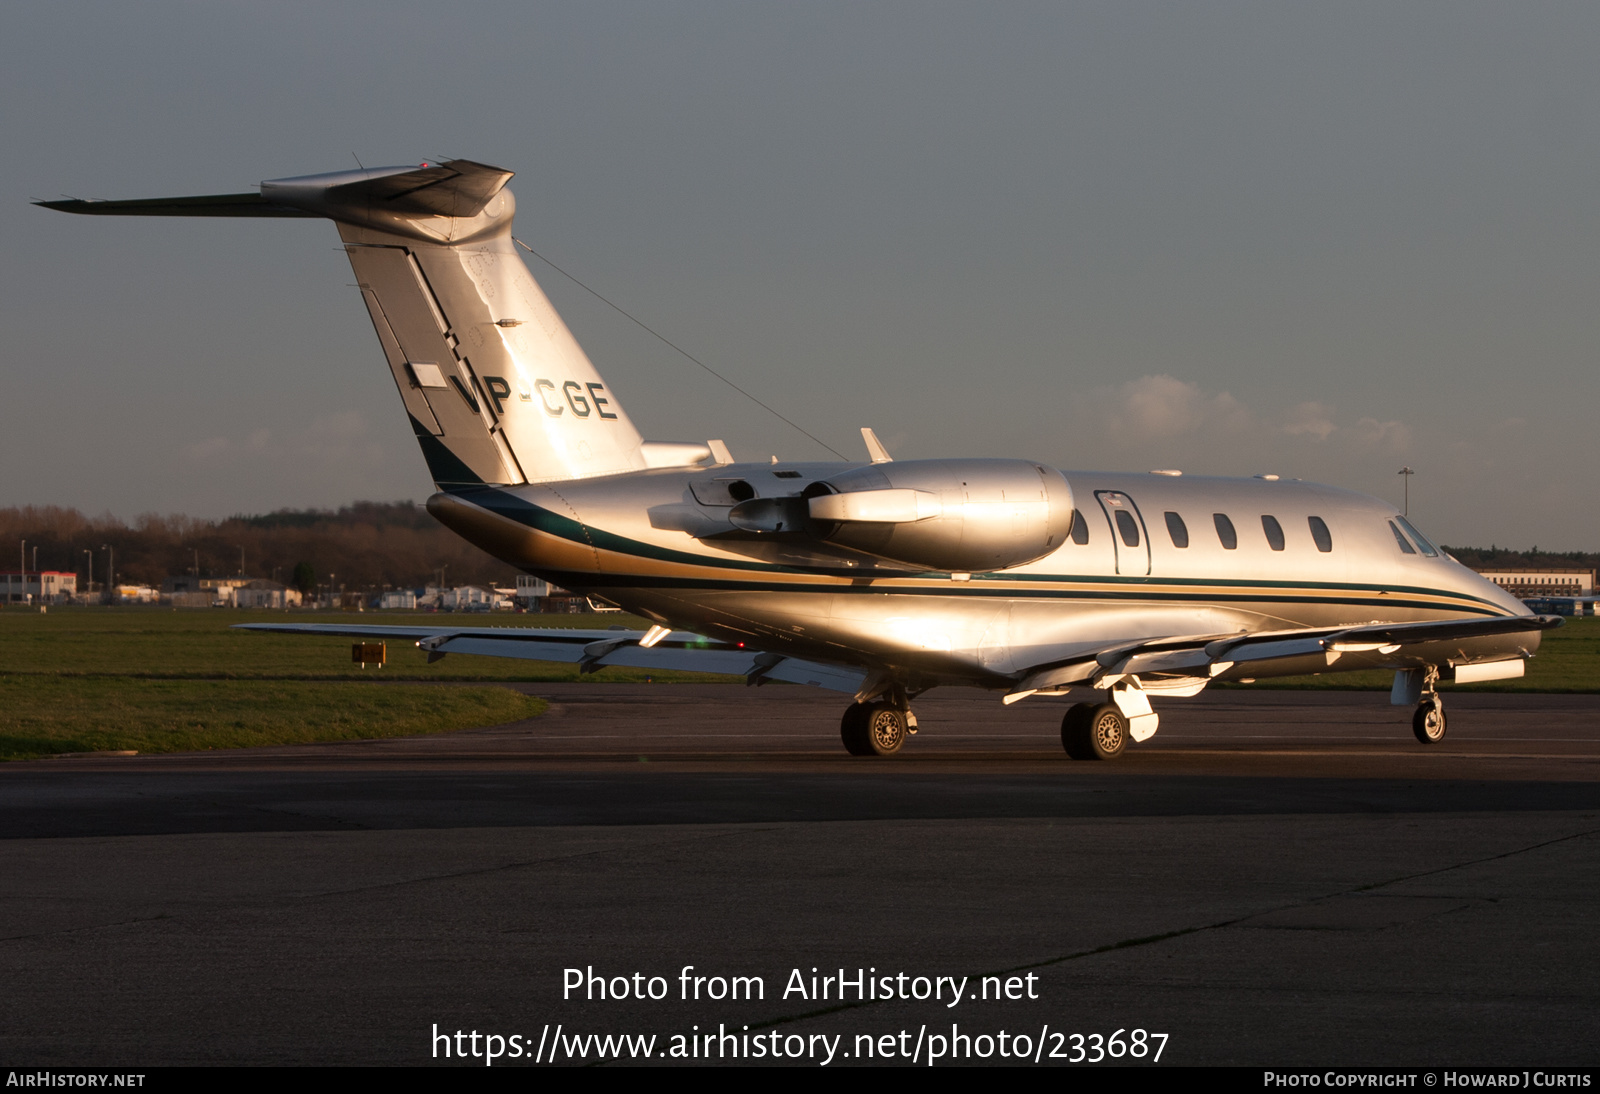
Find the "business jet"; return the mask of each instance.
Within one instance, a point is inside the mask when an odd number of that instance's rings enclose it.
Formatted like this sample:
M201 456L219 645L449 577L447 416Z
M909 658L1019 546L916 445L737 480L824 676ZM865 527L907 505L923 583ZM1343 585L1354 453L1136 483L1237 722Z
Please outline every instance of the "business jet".
M1152 701L1194 696L1213 682L1368 669L1393 670L1392 703L1414 707L1413 733L1424 744L1443 740L1447 721L1437 685L1518 677L1557 616L1540 616L1436 547L1392 505L1351 491L1263 474L1252 478L1065 471L1029 459L893 459L869 428L861 430L868 458L857 463L737 462L722 441L647 441L546 298L515 248L511 172L467 160L269 180L253 192L167 199L39 202L75 214L327 218L336 224L387 363L434 484L428 511L465 539L516 568L650 619L648 631L431 626L246 625L255 630L413 640L430 659L470 653L575 663L588 672L612 665L741 674L751 686L785 680L851 695L841 720L842 744L854 756L894 755L917 730L913 701L941 684L988 688L1007 703L1041 695L1075 699L1062 719L1062 746L1073 760L1110 760L1158 730Z

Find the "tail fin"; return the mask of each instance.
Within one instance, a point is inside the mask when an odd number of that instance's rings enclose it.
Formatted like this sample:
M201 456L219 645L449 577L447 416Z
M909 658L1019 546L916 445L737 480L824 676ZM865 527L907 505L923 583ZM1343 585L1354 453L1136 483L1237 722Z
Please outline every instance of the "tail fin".
M572 479L639 469L662 462L656 446L646 444L516 253L511 233L515 202L506 185L513 173L465 159L438 164L345 172L262 182L259 193L132 201L63 201L38 203L54 210L93 214L183 216L324 217L336 221L372 320L433 478L442 487Z

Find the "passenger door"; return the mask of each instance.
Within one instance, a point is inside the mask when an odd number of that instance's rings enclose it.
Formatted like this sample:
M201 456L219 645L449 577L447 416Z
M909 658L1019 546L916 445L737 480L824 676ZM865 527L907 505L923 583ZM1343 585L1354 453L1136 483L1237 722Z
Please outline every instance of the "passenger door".
M1116 555L1117 574L1147 577L1151 570L1149 539L1143 520L1131 497L1121 492L1097 490L1096 495L1110 522Z

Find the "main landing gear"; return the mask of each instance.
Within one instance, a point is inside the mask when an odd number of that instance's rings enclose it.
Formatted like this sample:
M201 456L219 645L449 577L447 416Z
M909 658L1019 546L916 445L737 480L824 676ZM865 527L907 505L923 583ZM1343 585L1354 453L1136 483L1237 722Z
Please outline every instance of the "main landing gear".
M1071 706L1063 717L1061 729L1062 744L1069 757L1075 760L1109 760L1117 758L1124 750L1130 737L1130 729L1128 719L1115 703L1096 704L1084 702Z
M1137 680L1119 682L1107 691L1103 703L1079 702L1068 709L1061 723L1061 737L1063 748L1071 759L1083 761L1104 761L1118 758L1131 742L1143 742L1155 734L1160 718L1151 708L1147 695Z
M888 702L854 703L845 711L841 721L841 738L848 753L857 756L889 756L899 751L908 737L916 732L914 718L909 711Z

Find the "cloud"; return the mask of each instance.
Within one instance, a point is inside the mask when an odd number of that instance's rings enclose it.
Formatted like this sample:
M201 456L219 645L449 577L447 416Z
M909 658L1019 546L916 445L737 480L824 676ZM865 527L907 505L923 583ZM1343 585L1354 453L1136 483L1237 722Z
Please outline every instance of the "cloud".
M1338 427L1332 421L1333 409L1325 404L1314 402L1303 402L1291 408L1287 416L1286 424L1280 428L1284 434L1291 436L1305 436L1320 443L1326 442Z
M1278 414L1251 407L1228 392L1207 392L1201 385L1164 374L1144 376L1089 394L1082 408L1096 419L1107 441L1122 447L1188 442L1187 447L1206 448L1224 441L1233 452L1241 447L1286 456L1302 449L1285 447L1285 438L1360 454L1404 454L1413 446L1412 429L1406 422L1363 417L1351 424L1340 424L1334 406L1316 401L1301 402Z
M258 465L274 462L296 464L309 474L343 475L354 469L382 467L385 457L383 446L372 438L371 426L361 412L349 411L320 416L292 435L278 438L268 428L257 428L239 437L212 437L185 446L181 451L189 461L217 469L236 467L241 464Z
M1389 454L1403 454L1410 451L1412 443L1412 430L1407 424L1399 421L1379 421L1370 417L1362 417L1351 430L1351 438L1361 450L1385 452Z
M1249 427L1249 414L1232 395L1225 392L1207 396L1197 384L1163 374L1140 377L1117 387L1109 408L1108 425L1118 433L1130 432L1148 438L1170 438L1219 429L1229 431Z

